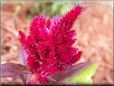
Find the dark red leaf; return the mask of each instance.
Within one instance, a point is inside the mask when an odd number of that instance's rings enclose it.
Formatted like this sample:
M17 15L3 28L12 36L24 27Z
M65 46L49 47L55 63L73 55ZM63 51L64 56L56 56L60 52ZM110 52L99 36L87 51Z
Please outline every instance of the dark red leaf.
M0 66L1 70L0 68L1 74L1 78L8 77L16 78L18 75L22 80L24 84L26 81L26 79L24 75L27 74L29 74L30 73L27 67L23 65L14 63L4 63L6 64L1 64Z
M21 64L26 65L27 65L26 58L27 57L25 51L24 53L24 49L22 47L19 51L19 55L21 63Z
M71 66L64 70L65 71L58 72L50 77L54 79L52 80L55 80L57 82L62 82L63 80L68 78L74 75L76 75L76 73L77 73L83 69L87 67L92 63L89 62L84 62L74 65Z

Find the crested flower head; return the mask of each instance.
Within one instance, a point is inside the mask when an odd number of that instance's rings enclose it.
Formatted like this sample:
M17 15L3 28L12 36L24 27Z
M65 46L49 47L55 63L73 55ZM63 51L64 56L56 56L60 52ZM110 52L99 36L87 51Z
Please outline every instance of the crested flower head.
M27 64L31 72L36 75L37 80L41 83L46 82L48 81L48 77L59 71L61 71L65 69L67 67L71 65L80 59L81 54L82 52L78 50L79 49L72 46L72 44L77 40L73 37L75 36L75 32L72 28L73 23L79 14L81 13L82 7L78 6L76 7L70 11L64 16L62 18L58 18L57 16L53 18L53 20L45 18L44 16L39 17L35 16L32 22L31 22L29 35L26 37L24 33L20 31L19 32L20 37L19 37L23 47L27 55Z

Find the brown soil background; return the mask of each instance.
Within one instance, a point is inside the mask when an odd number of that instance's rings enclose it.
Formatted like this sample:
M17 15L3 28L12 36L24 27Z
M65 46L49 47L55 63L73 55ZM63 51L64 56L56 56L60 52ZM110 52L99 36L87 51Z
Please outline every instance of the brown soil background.
M81 60L85 61L89 61L95 63L99 63L100 65L94 77L93 78L94 83L97 84L114 84L113 79L114 68L113 67L113 10L112 12L113 8L111 6L107 6L108 5L104 6L88 7L86 7L86 8L79 17L74 24L73 28L76 30L77 34L77 41L76 46L80 48L83 52L83 54ZM26 17L28 13L28 9L32 8L34 3L29 4L30 6L30 8L26 8L26 6L25 4L13 3L7 4L9 3L4 3L6 4L2 4L2 8L1 23L2 24L1 31L2 35L1 36L2 48L1 63L11 62L16 63L20 63L19 53L20 47L21 49L20 43L18 37L18 30L20 30L20 29L25 32L28 33L30 21ZM15 9L19 4L22 8L22 10L17 14L16 15ZM3 81L1 82L10 83L12 82L10 78L6 78L1 80Z

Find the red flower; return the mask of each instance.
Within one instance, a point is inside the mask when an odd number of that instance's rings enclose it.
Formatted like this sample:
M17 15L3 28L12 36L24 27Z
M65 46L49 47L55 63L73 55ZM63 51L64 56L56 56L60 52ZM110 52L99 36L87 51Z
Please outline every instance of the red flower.
M55 17L52 21L51 19L47 19L43 16L39 17L35 16L31 24L30 28L30 32L28 36L26 38L24 34L24 33L20 31L19 33L20 35L20 41L22 44L27 54L27 62L28 66L32 72L32 73L37 75L37 79L40 83L47 82L48 80L48 76L50 76L59 71L63 70L67 67L71 65L77 61L78 61L80 57L82 52L80 51L76 48L72 46L76 39L74 38L75 34L75 31L71 29L72 27L72 25L75 20L80 13L82 9L82 7L78 6L77 7L73 9L69 12L63 17L60 19L57 17Z

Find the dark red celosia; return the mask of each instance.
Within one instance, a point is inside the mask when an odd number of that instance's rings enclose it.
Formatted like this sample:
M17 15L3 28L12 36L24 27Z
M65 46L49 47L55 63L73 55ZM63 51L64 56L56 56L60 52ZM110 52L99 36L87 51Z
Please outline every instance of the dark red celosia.
M20 40L27 54L27 62L28 66L32 72L34 74L37 76L37 80L41 83L49 81L48 80L48 76L50 76L59 71L63 70L67 67L71 65L77 61L78 61L80 57L82 52L80 51L76 48L72 46L76 39L74 38L75 34L75 31L71 29L73 24L73 23L79 14L81 13L82 7L78 6L77 6L65 15L65 16L60 19L57 17L55 17L52 21L51 19L47 19L43 16L39 17L35 16L31 24L30 28L30 32L28 36L26 38L24 34L24 33L20 31L19 33L20 35Z

